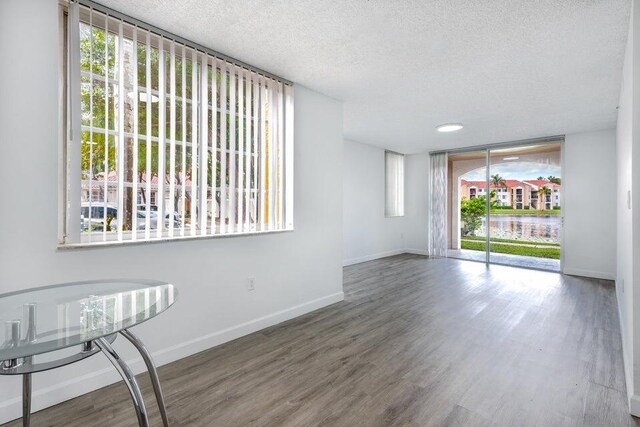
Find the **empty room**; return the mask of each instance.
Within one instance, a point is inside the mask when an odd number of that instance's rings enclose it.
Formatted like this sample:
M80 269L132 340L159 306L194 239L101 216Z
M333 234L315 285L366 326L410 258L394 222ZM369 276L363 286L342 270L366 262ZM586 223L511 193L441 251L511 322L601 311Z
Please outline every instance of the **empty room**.
M0 0L0 426L640 426L640 0L345 1L95 0Z

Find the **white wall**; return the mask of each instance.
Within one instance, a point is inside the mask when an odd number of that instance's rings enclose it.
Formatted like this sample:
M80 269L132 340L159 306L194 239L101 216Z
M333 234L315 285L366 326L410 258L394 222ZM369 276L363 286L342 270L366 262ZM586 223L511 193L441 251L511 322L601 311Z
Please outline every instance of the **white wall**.
M385 167L384 150L373 146L345 140L344 144L343 201L343 235L344 249L343 260L346 265L399 253L405 247L404 236L407 221L405 217L385 217Z
M639 113L637 105L640 100L640 9L636 0L633 4L624 64L618 114L617 130L617 267L616 294L617 294L623 345L623 351L630 412L640 417L640 398L637 393L640 388L640 375L638 369L640 365L640 317L638 311L640 304L640 268L637 268L640 256L640 227L633 226L640 218L640 200L634 188L640 188L640 151L632 148L638 145Z
M107 277L146 277L169 281L177 286L181 295L175 306L157 318L135 328L160 363L166 363L317 308L342 300L342 104L298 85L295 89L295 231L268 235L75 250L56 250L57 227L58 125L57 85L58 49L58 2L54 0L25 1L3 0L0 4L0 55L2 74L0 81L0 183L0 293L59 282ZM119 379L102 355L74 365L34 376L34 411ZM0 377L0 423L20 415L20 383L17 378ZM114 343L137 372L142 368L140 360L123 339ZM248 276L256 277L256 291L245 290Z
M565 217L563 254L565 273L599 278L612 279L616 278L616 237L614 232L616 221L615 207L616 203L616 142L615 131L614 129L566 135L564 147L563 192L563 213ZM405 228L405 247L427 250L427 235L429 215L428 209L429 199L428 189L429 169L429 155L425 153L407 156L406 198L409 215ZM593 197L598 199L598 205L603 209L593 209ZM345 198L345 210L348 203Z
M407 219L405 237L405 246L410 252L420 254L427 254L428 250L428 218L429 196L428 189L430 169L429 162L429 155L426 153L406 155L406 162L405 205L406 217Z
M562 204L564 220L564 241L563 252L565 273L614 280L616 275L616 237L615 233L616 213L616 142L615 129L566 135L564 146L564 166L562 172Z
M420 220L419 207L426 199L426 191L419 191L417 185L426 171L415 156L405 156L405 216L385 218L385 173L384 150L370 145L344 140L343 219L344 265L347 265L410 251L423 254L426 249L426 237L421 240L421 236L426 236L426 218Z

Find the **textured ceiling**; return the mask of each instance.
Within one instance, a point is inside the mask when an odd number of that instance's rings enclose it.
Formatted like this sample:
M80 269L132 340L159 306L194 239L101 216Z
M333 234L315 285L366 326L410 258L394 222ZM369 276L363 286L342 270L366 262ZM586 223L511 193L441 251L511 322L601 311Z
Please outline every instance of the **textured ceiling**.
M600 129L614 127L631 0L431 0L427 1L383 0L322 1L296 0L269 1L187 0L169 2L160 0L99 0L103 4L340 100L344 101L345 138L407 153ZM453 134L440 134L434 130L437 125L446 122L463 122L466 128Z

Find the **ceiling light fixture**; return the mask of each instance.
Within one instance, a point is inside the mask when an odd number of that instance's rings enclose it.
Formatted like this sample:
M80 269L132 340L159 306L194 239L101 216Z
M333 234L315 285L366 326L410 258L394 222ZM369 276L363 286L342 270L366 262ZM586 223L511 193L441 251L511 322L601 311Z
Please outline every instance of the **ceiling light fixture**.
M442 132L452 132L457 131L463 128L463 125L460 123L446 123L448 124L443 124L436 127L437 131Z
M503 160L508 161L514 160L518 160L520 158L517 156L513 156L509 157L504 157Z

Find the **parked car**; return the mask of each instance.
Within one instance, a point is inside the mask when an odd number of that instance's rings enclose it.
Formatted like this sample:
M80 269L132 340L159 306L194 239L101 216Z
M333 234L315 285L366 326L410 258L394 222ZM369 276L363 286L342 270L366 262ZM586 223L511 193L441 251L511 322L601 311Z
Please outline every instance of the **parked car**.
M138 212L145 212L147 207L147 205L145 204L138 204L137 207ZM149 210L152 212L157 212L158 210L158 206L156 205L149 205Z
M137 230L145 230L146 226L147 212L143 210L144 211L138 211L137 218ZM175 218L173 221L170 220L171 213L166 213L164 221L164 226L168 228L172 222L174 229L181 227L181 222ZM158 225L158 219L157 212L152 211L149 213L150 219L150 223L149 225L150 229L157 229Z
M181 217L178 213L174 211L170 212L164 210L164 215L166 220L167 220L173 216L174 221L181 221ZM150 205L149 208L150 213L151 212L153 218L153 215L157 215L158 210L158 206L156 205ZM138 212L146 212L147 205L142 204L137 205Z
M88 202L81 203L81 229L83 232L92 231L104 231L104 216L105 208L103 204L92 203L90 207ZM109 224L109 231L113 231L117 230L118 224L118 208L107 204L107 224ZM174 229L181 227L181 222L178 215L174 212L166 212L164 215L164 225L167 229L172 223ZM137 215L137 230L144 230L146 226L146 219L147 217L146 206L139 204ZM150 229L157 229L158 225L157 206L151 206L149 211L150 219ZM139 209L143 206L146 209ZM91 211L91 218L88 217Z
M81 205L81 229L83 232L90 231L104 231L105 208L104 204L84 202ZM112 231L114 229L118 226L118 209L110 205L107 205L106 209L107 223Z

